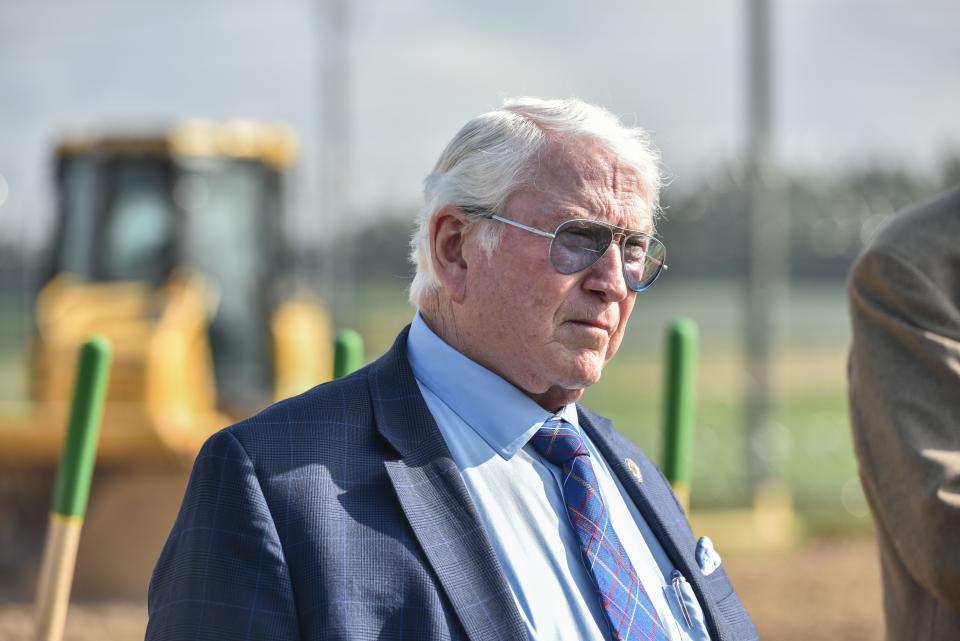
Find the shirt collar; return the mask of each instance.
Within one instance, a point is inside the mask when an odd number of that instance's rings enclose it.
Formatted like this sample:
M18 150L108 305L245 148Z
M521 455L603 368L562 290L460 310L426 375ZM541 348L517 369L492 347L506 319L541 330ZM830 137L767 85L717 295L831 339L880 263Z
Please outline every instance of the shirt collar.
M494 451L508 461L521 449L546 420L556 415L545 410L520 390L498 375L473 361L449 345L433 332L418 311L414 317L408 338L407 353L414 375L418 381L441 400ZM579 425L575 403L569 403L556 413L579 430Z

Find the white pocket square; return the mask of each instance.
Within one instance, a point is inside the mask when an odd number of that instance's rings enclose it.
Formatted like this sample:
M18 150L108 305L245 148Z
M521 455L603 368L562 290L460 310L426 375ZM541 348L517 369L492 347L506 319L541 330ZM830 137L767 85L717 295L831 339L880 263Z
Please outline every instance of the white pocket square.
M696 560L703 574L707 576L714 572L721 565L722 560L719 554L716 550L710 538L706 536L702 536L697 543L695 554Z

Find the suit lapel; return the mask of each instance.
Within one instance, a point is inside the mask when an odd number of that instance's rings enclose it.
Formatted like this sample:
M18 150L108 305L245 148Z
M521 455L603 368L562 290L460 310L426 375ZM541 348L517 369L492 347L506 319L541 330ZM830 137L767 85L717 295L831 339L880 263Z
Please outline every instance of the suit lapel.
M625 438L614 430L610 421L595 414L578 405L581 426L602 455L611 471L616 475L643 517L654 532L675 567L681 571L691 584L703 608L711 640L724 641L730 637L726 628L719 625L715 615L718 611L716 601L705 588L703 577L694 557L694 540L685 516L660 471ZM630 460L640 472L640 478L628 468L627 455L631 455Z
M418 541L470 639L474 641L496 641L504 639L527 639L525 627L516 607L512 593L457 467L436 424L419 391L406 355L407 327L400 335L391 351L373 365L369 377L371 397L378 430L401 455L401 459L385 462L386 469L403 511Z

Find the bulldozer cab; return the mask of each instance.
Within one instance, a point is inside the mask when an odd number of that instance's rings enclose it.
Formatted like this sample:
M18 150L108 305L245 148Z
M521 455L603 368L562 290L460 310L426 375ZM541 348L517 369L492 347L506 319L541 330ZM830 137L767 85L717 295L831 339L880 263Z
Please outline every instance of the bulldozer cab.
M29 365L32 397L26 412L0 420L0 524L0 585L29 586L40 543L73 386L74 366L80 345L93 334L104 335L114 347L98 451L97 466L75 580L80 593L143 595L151 571L178 508L194 457L210 434L277 399L297 394L332 377L332 349L329 317L320 301L307 293L291 290L283 235L284 183L294 156L295 139L286 129L245 123L219 124L195 123L161 135L100 136L65 140L56 150L57 221L44 282L36 299L36 326Z
M284 273L283 228L283 181L296 149L293 135L282 129L247 123L224 125L193 123L161 136L116 136L65 142L57 149L58 220L48 277L68 273L86 283L140 282L157 289L185 270L203 276L210 315L208 330L219 406L240 415L269 401L274 377L270 325Z

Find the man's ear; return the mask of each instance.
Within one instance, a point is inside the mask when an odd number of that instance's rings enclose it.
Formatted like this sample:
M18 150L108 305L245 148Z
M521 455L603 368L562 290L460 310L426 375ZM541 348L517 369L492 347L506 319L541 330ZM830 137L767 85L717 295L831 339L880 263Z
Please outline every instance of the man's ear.
M465 232L468 226L467 216L458 207L446 206L435 215L430 228L431 258L434 270L443 288L452 301L458 303L462 302L465 296L468 264L463 251L466 239Z

